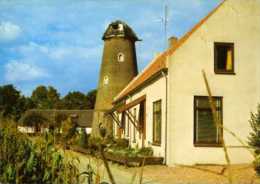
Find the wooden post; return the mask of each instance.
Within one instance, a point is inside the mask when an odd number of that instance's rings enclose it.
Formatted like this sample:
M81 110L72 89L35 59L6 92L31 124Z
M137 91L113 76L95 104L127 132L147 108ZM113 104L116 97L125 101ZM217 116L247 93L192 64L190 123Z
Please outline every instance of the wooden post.
M207 91L209 98L210 105L213 116L214 123L216 127L217 128L221 128L222 126L217 117L216 107L214 102L213 99L210 87L208 83L208 82L205 71L203 69L202 72L203 76ZM232 174L230 166L230 159L228 154L226 145L224 139L224 135L222 135L221 140L221 142L223 146L223 150L225 154L225 158L227 163L228 171L229 177L228 175L229 183L231 183L232 184L233 182Z
M106 169L110 180L112 184L116 184L113 176L111 171L107 160L104 153L104 145L101 144L100 148L101 156L102 159L104 163L104 165Z
M138 131L138 123L136 119L134 119L133 114L132 116L131 112L128 111L130 110L126 110L126 114L128 117L130 121ZM133 119L132 120L132 118L133 118Z

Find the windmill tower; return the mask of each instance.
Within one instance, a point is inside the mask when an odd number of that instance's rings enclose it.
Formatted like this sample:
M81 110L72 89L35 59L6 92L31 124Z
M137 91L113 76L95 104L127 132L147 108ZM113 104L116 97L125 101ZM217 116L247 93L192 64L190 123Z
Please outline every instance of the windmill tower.
M111 134L113 126L111 117L109 116L104 117L104 113L108 110L112 108L112 104L113 98L138 74L136 57L135 42L139 40L134 32L127 24L119 20L114 22L110 23L103 36L104 44L102 63L100 72L99 77L99 81L93 121L92 126L92 136L99 136L99 132L98 127L101 122L106 128L109 134Z

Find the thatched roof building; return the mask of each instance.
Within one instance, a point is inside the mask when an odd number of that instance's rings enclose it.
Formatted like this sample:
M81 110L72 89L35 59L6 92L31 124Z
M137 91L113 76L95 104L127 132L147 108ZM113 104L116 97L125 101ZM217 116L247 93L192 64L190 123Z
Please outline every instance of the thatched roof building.
M86 128L91 128L92 124L93 114L93 110L57 110L49 109L45 110L39 109L31 109L33 110L28 110L21 119L22 124L23 122L23 120L27 117L33 114L36 114L41 116L49 122L56 122L58 117L58 119L66 119L70 117L73 118L78 125L79 127Z

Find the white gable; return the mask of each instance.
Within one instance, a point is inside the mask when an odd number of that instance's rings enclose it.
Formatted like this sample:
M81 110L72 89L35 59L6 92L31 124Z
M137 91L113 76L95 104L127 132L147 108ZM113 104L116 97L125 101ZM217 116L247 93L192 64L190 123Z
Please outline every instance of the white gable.
M257 103L260 103L260 19L260 0L226 0L220 8L189 37L181 47L170 56L168 75L169 73L169 115L168 119L171 136L171 145L169 151L170 159L172 163L178 163L189 164L198 162L215 163L224 163L225 161L222 149L218 148L209 148L205 153L205 148L195 148L193 144L193 121L194 123L193 99L195 95L207 95L201 71L203 68L206 72L214 96L223 96L223 122L225 126L234 131L246 141L251 129L248 122L251 111L255 111ZM234 43L234 51L235 75L214 74L214 42L230 42ZM232 163L247 162L252 158L242 149L230 149L229 151L234 154L232 158ZM224 137L229 146L241 146L233 137L224 132Z

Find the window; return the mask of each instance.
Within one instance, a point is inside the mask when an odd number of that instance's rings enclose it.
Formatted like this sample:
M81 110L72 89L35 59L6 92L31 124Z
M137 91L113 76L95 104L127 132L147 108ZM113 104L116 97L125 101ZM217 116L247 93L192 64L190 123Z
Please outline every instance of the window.
M143 134L144 139L145 137L145 101L141 101L140 103L139 110L139 117L138 121L139 119L138 123L139 122L138 126L139 130L139 136L141 139L141 134Z
M107 85L109 83L109 79L108 76L104 76L103 83L105 85Z
M125 111L123 111L121 115L121 129L124 130L125 133L125 127L126 129L125 122L126 124L125 115Z
M123 24L119 24L118 27L119 31L123 31L124 27Z
M127 121L127 126L126 137L130 137L130 120L128 116Z
M118 62L124 62L124 54L123 53L119 53L117 56Z
M157 144L160 145L161 143L161 113L162 115L161 108L161 100L154 102L153 103L153 144Z
M216 74L234 74L234 44L232 43L215 43L214 46L214 70Z
M137 142L136 141L136 128L137 127L133 126L133 143ZM136 108L134 108L133 116L135 120L136 118Z
M222 144L222 128L217 128L213 120L213 117L209 102L209 100L207 96L195 96L194 99L194 145L197 146L221 146ZM217 117L220 123L222 124L222 97L213 97L214 103L216 107Z

